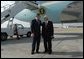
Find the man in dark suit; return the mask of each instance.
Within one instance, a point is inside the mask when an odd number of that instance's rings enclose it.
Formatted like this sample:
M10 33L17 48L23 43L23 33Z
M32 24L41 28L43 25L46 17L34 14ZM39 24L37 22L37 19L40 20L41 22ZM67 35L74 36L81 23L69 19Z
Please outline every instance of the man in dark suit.
M41 31L40 32L41 23L40 18L40 14L37 14L35 19L33 21L32 19L31 26L31 32L32 32L31 36L33 36L32 51L31 54L34 54L34 52L36 44L37 44L36 53L39 53L39 51L40 39L41 35L40 37Z
M53 31L54 33L53 29L53 25L52 21L49 21L47 16L45 16L44 19L45 22L43 22L42 27L42 36L44 40L44 46L45 50L44 53L48 52L50 55L52 52L52 42L51 42L53 35Z

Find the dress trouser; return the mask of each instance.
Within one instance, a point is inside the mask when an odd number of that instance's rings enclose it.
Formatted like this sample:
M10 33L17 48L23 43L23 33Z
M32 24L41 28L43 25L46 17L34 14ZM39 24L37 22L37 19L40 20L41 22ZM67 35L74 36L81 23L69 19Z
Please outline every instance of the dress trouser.
M37 35L33 37L32 49L33 52L35 49L35 45L36 47L36 51L40 50L39 49L40 43L40 35ZM37 43L37 47L36 45Z
M52 49L52 44L51 39L52 41L51 37L44 37L44 45L45 51L50 51L51 53Z

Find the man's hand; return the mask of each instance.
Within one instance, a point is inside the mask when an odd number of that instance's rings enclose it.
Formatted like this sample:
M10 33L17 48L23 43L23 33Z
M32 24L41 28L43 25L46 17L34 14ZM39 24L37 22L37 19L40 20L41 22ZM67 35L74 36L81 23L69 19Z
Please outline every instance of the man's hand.
M31 33L31 37L34 37L34 33Z

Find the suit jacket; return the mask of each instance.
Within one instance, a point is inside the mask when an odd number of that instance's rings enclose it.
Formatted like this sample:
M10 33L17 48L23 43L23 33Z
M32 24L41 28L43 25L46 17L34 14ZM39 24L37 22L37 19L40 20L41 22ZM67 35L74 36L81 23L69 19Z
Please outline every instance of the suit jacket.
M45 37L49 37L53 36L54 31L53 28L53 23L50 21L49 20L46 27L45 22L43 22L42 27L42 36Z
M31 26L31 32L35 34L35 35L39 35L41 33L40 29L41 25L41 21L40 20L38 21L37 22L35 18L33 21L32 19Z

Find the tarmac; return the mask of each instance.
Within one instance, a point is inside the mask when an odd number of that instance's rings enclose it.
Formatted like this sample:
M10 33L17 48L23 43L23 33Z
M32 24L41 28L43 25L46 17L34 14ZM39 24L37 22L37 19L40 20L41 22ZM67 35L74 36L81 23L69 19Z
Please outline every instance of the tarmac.
M79 32L73 31L75 32L69 32L71 33L67 32L62 33L64 32L60 33L62 32L58 33L55 32L54 34L54 38L52 40L52 54L44 53L43 54L44 48L43 40L41 37L40 47L39 52L41 53L36 53L32 55L31 53L32 41L32 37L28 38L27 37L23 37L19 40L18 40L15 38L11 39L11 38L5 41L2 41L1 44L1 58L83 58L83 32Z

